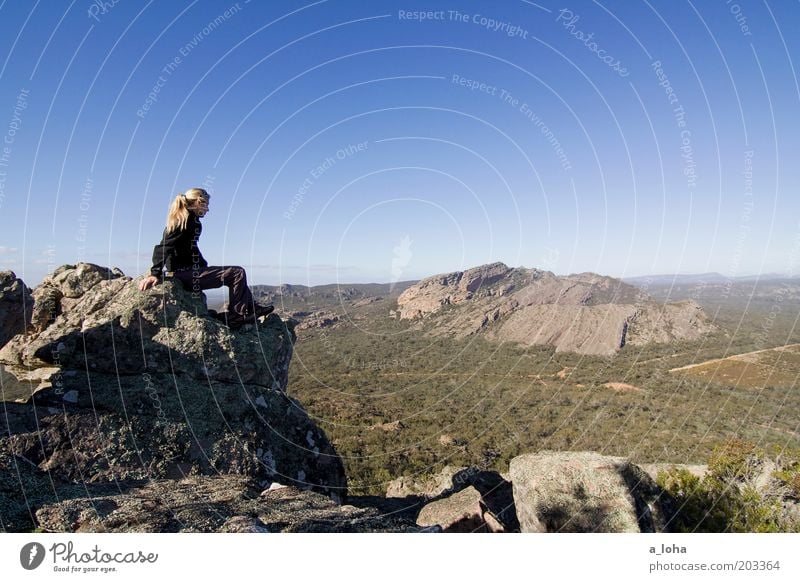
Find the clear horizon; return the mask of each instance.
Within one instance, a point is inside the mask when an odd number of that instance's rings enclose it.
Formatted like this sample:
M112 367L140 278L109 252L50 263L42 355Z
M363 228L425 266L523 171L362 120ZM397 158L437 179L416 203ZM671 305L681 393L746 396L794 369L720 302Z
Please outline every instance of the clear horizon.
M206 187L213 197L199 245L210 264L242 264L253 284L318 284L413 280L493 262L541 268L559 274L590 272L621 278L716 272L730 278L763 274L797 275L800 256L800 171L796 125L800 88L792 56L800 54L800 6L793 4L598 3L393 1L366 4L336 1L261 3L244 0L226 3L0 3L0 264L33 286L58 265L83 261L119 268L132 277L147 272L172 197L193 186Z

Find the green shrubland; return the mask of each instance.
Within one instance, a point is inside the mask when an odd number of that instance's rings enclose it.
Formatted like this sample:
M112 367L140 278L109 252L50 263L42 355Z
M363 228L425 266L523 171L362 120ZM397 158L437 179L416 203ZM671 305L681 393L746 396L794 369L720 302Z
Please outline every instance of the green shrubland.
M556 353L552 347L492 343L481 335L457 338L428 335L413 322L388 317L397 302L390 296L359 308L338 300L312 306L299 301L292 309L328 309L340 314L341 322L330 328L299 329L295 355L291 365L289 389L328 434L346 464L351 491L355 494L383 494L387 481L404 475L437 472L446 464L479 466L505 472L512 457L541 450L572 451L588 450L628 458L637 463L706 464L718 443L737 438L757 443L766 450L800 448L800 436L796 433L800 396L793 379L785 374L751 378L747 383L693 374L670 373L670 369L750 351L800 342L800 328L796 327L787 302L782 303L781 317L774 317L774 302L703 305L720 330L698 341L624 347L615 357L594 357L571 353ZM775 480L786 490L798 491L797 471L786 461L776 471ZM740 512L745 523L771 524L769 516L749 515L747 503ZM742 486L733 496L716 495L723 502L736 503L754 494ZM676 484L693 492L699 485L685 475ZM709 481L703 491L714 492ZM631 387L608 387L613 383Z
M675 502L676 512L670 524L673 529L680 532L800 532L800 522L798 518L797 491L794 487L800 481L800 451L783 452L771 459L764 450L751 443L740 440L730 440L715 448L708 464L708 472L702 477L693 474L683 467L660 472L656 481Z

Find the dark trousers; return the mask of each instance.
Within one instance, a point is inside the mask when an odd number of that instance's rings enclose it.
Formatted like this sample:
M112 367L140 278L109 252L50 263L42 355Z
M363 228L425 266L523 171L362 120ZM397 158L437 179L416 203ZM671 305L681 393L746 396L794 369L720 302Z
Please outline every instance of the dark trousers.
M241 315L245 315L253 312L253 298L247 283L245 270L239 266L209 266L202 269L177 271L173 273L174 278L179 279L187 290L198 293L202 290L219 288L225 284L229 289L228 311L237 313Z

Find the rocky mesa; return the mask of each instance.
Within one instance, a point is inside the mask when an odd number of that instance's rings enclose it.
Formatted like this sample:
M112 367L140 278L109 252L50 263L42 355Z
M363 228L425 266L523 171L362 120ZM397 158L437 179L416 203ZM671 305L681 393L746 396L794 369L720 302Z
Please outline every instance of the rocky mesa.
M530 345L553 345L557 351L568 351L591 355L612 355L624 346L697 339L715 329L700 306L692 301L661 304L653 300L637 288L620 280L589 273L561 276L538 269L512 268L498 262L462 271L429 277L406 289L398 298L399 318L414 320L431 334L461 337L478 334L497 342L509 341Z

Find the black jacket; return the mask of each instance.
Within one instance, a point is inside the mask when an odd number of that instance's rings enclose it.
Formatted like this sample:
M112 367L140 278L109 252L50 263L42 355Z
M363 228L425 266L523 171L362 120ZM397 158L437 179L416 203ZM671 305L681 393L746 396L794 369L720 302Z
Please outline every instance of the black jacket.
M168 271L178 271L190 269L204 269L209 265L200 253L197 242L202 230L202 226L199 219L193 212L189 211L189 216L185 229L178 228L169 233L165 229L163 233L161 243L154 247L152 262L151 275L161 279L163 267Z

